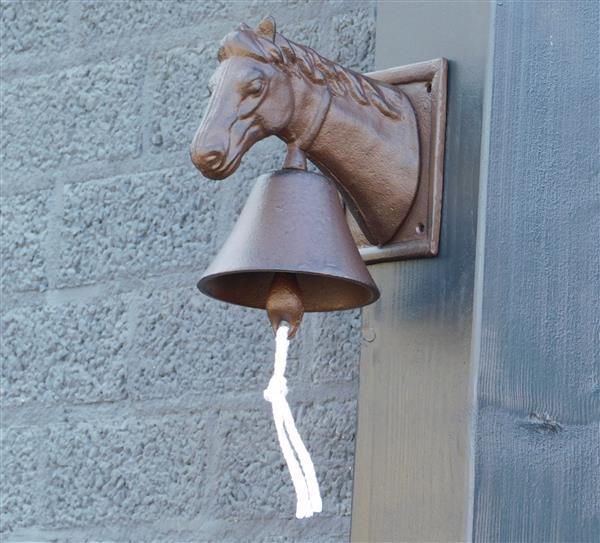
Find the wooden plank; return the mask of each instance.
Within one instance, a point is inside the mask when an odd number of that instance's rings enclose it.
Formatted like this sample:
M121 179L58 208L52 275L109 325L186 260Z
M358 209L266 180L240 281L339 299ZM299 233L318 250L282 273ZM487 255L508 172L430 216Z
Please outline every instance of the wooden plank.
M475 486L474 534L476 541L567 541L588 542L600 540L600 290L600 156L598 138L600 123L599 41L600 7L599 2L506 2L496 7L492 113L491 117L489 173L485 209L484 256L481 271L481 310Z
M441 57L449 58L448 120L440 253L433 259L380 264L369 267L382 291L381 301L363 312L363 347L361 357L358 427L351 538L355 541L457 541L467 539L469 530L471 378L470 351L473 282L483 96L488 43L489 3L379 2L378 7L376 63L380 69Z

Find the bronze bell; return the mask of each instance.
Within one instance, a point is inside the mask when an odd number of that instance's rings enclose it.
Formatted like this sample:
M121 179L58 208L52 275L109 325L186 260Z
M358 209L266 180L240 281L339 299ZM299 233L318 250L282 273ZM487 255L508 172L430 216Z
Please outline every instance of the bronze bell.
M222 301L254 308L266 309L275 330L283 319L291 324L290 338L296 332L304 312L346 310L370 304L379 298L379 291L360 255L349 230L337 190L329 179L319 174L291 168L260 176L251 192L238 220L226 242L198 283L199 290L205 294Z

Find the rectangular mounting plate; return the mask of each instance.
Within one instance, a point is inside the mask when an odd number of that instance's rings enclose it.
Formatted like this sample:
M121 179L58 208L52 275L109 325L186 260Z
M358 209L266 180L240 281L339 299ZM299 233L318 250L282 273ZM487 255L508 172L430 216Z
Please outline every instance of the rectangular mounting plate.
M398 87L408 96L416 112L420 146L420 165L419 184L413 204L407 216L390 242L382 246L371 245L366 239L353 217L347 212L350 229L365 263L370 264L388 261L436 256L438 252L441 221L446 115L447 79L448 62L445 58L432 60L364 74L369 77Z

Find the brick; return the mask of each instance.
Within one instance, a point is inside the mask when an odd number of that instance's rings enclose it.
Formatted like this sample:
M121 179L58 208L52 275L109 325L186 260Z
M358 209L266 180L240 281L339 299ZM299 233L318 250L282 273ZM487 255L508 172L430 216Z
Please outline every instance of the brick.
M208 98L207 85L209 78L217 66L217 44L212 42L195 47L179 47L166 51L156 53L152 58L152 74L154 86L150 124L152 150L156 152L187 149L201 120Z
M134 397L144 398L177 396L189 392L218 397L225 392L240 393L252 390L259 394L269 381L274 350L273 337L266 315L262 312L217 302L202 295L191 284L189 288L147 292L140 302L138 322L134 347L136 362L131 368L130 383L130 394Z
M3 357L0 391L10 425L44 413L33 428L2 427L2 535L20 540L237 541L340 541L349 539L356 401L334 397L336 385L347 395L357 377L360 342L360 313L308 314L297 338L292 342L288 370L290 401L301 433L315 461L324 499L325 513L306 523L296 522L294 490L279 449L269 404L261 398L273 369L273 336L264 312L226 305L201 296L193 283L227 237L258 175L281 167L285 146L274 137L256 144L243 159L240 169L224 183L204 181L189 162L186 152L207 104L206 81L216 66L217 43L227 29L242 21L255 26L264 13L273 13L283 34L351 67L371 70L374 57L374 3L337 0L316 3L289 1L266 5L262 0L241 3L189 1L157 2L147 0L118 2L2 2L0 54L14 73L3 85L2 172L10 193L50 186L66 174L61 203L49 190L11 196L2 200L4 288L14 290L13 303L40 300L40 295L20 291L52 289L48 301L76 300L62 305L19 305L3 314ZM216 425L207 425L214 414L181 408L195 400L221 411ZM130 290L134 280L144 279L141 291L90 299L89 292ZM98 168L97 179L69 184L76 172ZM34 57L50 66L36 76L26 62ZM72 65L71 47L79 47L87 65ZM170 166L160 171L134 171L139 157L139 170L153 163ZM314 399L329 383L335 388L322 401ZM102 166L114 161L115 176L107 178ZM67 10L79 17L67 31ZM180 165L165 162L181 155ZM101 281L106 287L84 287Z
M220 420L221 453L217 476L219 481L219 486L214 497L214 514L220 518L239 519L266 516L293 516L295 512L295 496L293 487L278 445L269 404L265 403L261 410L234 411L225 413ZM252 432L248 433L247 428L252 428ZM309 443L305 442L310 451Z
M219 184L204 180L191 164L186 167L113 178L66 186L64 190L64 212L61 231L61 248L59 286L76 285L119 277L140 277L181 268L204 270L212 256L217 204L219 200Z
M117 160L136 156L140 153L141 137L141 95L145 61L140 56L91 65L79 66L48 74L11 80L3 84L2 107L4 112L3 129L10 137L2 138L2 153L3 167L7 173L22 176L28 171L49 169L81 164L96 160Z
M83 43L99 39L113 39L162 34L169 34L174 30L189 27L202 29L208 21L220 23L223 28L233 27L242 22L255 26L266 13L273 15L282 26L282 30L298 27L305 19L315 16L315 8L303 1L293 0L282 0L265 5L264 0L247 0L235 3L215 0L208 2L199 2L192 0L179 0L175 2L157 2L150 0L112 2L90 1L81 4L79 39ZM322 3L317 12L337 13L362 6L372 5L373 2L366 0L328 0ZM216 44L221 36L215 36Z
M357 71L364 72L373 70L375 54L375 19L372 7L350 11L336 16L332 20L331 44L332 52L331 59Z
M359 310L351 311L325 313L307 314L302 325L303 330L301 336L302 345L299 352L300 364L300 372L317 383L326 382L332 382L355 381L358 377L361 343L361 314Z
M51 197L50 191L43 190L14 196L0 198L0 215L2 223L1 249L2 291L45 290L48 286L48 277L45 260L44 245L47 237L49 202Z
M47 0L43 2L19 1L4 0L0 5L0 57L14 56L23 53L43 53L48 51L57 52L69 45L68 22L68 4L66 0Z
M138 35L145 36L149 34L187 26L200 27L206 25L207 20L213 20L224 17L227 12L227 3L215 0L208 1L180 0L176 2L157 2L153 0L138 0L117 2L89 1L81 4L80 31L82 40L119 38Z
M40 449L40 432L35 428L13 428L2 429L0 443L2 469L0 471L0 487L2 491L2 498L0 502L0 534L9 533L20 527L29 526L36 522L40 512L38 497L41 489L38 453Z
M130 393L135 397L163 397L176 396L188 392L217 396L227 393L261 392L268 383L273 369L274 339L265 312L226 304L209 299L198 292L191 284L189 288L147 292L140 304L134 349L135 364L131 366ZM291 342L287 374L291 386L301 387L311 382L344 382L357 380L360 349L360 313L356 311L322 315L307 314L297 337Z
M331 400L320 403L309 403L296 407L292 406L298 428L314 462L321 490L325 515L347 516L351 515L351 505L356 425L356 401L343 401Z
M206 451L204 423L198 414L168 415L147 419L128 418L121 420L115 410L114 422L63 423L51 425L44 436L45 460L44 467L48 474L43 499L47 526L56 528L92 524L145 521L171 517L192 518L201 510Z
M255 518L275 515L286 518L293 518L295 514L296 500L294 489L278 444L270 406L266 403L262 409L226 412L222 416L220 422L221 457L218 472L219 485L214 500L215 515L231 519ZM355 402L344 402L330 401L321 404L291 405L299 432L312 457L317 472L323 500L324 515L350 515L353 459L354 452Z
M265 312L225 304L204 297L191 284L189 288L146 293L140 305L140 313L135 344L135 356L141 361L132 385L140 393L166 395L189 391L240 392L259 389L267 384L272 368L274 349L274 340ZM298 335L291 343L287 375L299 381L336 382L352 381L357 378L360 349L360 313L356 311L327 314L307 314Z
M1 390L4 405L20 405L31 402L54 403L60 402L85 403L121 399L125 394L125 357L127 335L126 306L122 300L109 299L102 302L83 304L68 304L51 307L20 307L7 312L2 318L2 344L3 363L1 369Z
M309 2L302 0L279 0L275 2L265 2L265 0L244 0L244 2L237 2L235 10L227 17L234 24L244 22L252 27L256 27L260 20L267 14L273 16L276 20L278 31L300 43L309 43L309 40L301 41L300 36L306 22L319 21L330 22L336 15L360 8L364 9L375 5L374 0L313 0ZM367 17L374 17L374 13L369 13Z
M332 399L315 402L309 402L301 403L296 400L297 406L291 404L297 425L306 443L311 443L311 453L316 465L339 467L343 469L351 469L353 465L356 416L356 402L352 400L343 400ZM297 393L295 397L301 397Z

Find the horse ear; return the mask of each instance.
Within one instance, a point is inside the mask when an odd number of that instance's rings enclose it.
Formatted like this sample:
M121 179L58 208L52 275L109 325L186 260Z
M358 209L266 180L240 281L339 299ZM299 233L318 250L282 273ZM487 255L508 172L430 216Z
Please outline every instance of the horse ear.
M264 37L269 39L274 42L275 41L276 27L276 23L273 17L269 15L269 16L264 17L257 27L256 32L260 35Z

